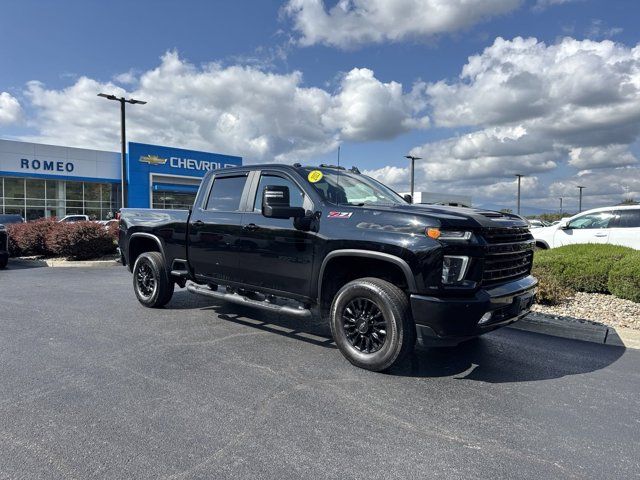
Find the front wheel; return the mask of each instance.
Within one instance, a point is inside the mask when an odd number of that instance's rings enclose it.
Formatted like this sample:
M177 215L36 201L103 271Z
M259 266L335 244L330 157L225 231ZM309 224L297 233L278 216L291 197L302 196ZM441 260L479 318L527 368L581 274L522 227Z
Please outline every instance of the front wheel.
M158 308L163 306L170 301L174 291L174 282L169 279L162 255L158 252L147 252L140 255L136 260L133 270L133 281L134 291L140 303L145 306L151 308Z
M401 289L386 281L375 278L361 278L348 283L341 288L333 299L330 314L331 331L336 344L344 356L354 365L372 371L383 371L398 363L414 349L416 337L415 325L412 318L407 296Z

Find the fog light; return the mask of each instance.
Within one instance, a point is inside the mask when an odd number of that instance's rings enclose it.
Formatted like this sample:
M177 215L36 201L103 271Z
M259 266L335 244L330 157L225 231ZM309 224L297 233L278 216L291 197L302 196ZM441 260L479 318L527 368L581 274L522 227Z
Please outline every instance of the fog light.
M492 317L492 312L486 312L481 318L478 323L480 325L487 323Z
M442 283L447 284L455 283L461 281L466 273L469 257L465 256L443 256Z

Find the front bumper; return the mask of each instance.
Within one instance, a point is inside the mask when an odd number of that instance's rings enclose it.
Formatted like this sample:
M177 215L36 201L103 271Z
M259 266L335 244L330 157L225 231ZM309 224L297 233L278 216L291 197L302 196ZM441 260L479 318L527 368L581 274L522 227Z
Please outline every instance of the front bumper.
M472 297L455 298L435 297L412 294L410 300L413 317L415 322L418 339L424 345L438 344L453 345L514 322L525 316L529 311L535 298L537 279L530 275L521 279L484 290L480 290Z

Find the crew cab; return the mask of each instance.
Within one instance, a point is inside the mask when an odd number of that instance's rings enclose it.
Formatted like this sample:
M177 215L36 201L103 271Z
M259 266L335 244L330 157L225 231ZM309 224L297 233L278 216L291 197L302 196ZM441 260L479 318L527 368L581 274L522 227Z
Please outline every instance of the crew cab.
M335 342L342 353L354 365L378 372L389 368L413 350L417 338L422 344L453 345L515 321L526 315L533 303L537 281L531 274L534 241L524 220L515 215L468 208L412 204L384 185L354 169L326 166L313 167L267 164L213 170L205 174L191 210L121 209L119 243L123 263L132 271L134 292L140 302L147 307L161 307L170 301L175 285L201 295L305 318L315 315L329 322Z

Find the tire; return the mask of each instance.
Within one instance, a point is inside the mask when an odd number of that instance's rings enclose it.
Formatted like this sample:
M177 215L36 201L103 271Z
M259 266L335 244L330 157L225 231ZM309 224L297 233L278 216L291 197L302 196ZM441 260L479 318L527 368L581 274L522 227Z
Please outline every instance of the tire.
M6 257L0 257L0 269L5 269L8 263L8 258Z
M173 281L169 279L162 254L154 251L141 254L136 260L133 269L133 281L134 291L139 302L146 307L153 308L160 308L169 302L172 297L175 285Z
M366 277L349 282L338 291L333 300L330 311L330 322L333 338L342 354L354 365L367 370L379 372L386 370L399 363L414 349L416 340L415 324L412 318L408 299L405 293L393 284L380 279Z

